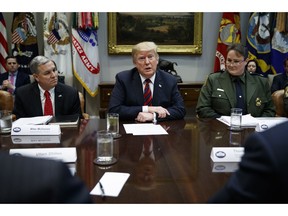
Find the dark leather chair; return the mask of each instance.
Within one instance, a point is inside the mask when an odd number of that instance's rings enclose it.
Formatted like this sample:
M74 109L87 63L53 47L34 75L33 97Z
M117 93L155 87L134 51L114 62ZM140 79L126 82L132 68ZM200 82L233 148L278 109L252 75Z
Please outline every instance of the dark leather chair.
M284 95L284 89L280 90L278 90L273 93L272 95L272 99L275 106L276 116L281 117L286 117L287 115L287 114L284 109L284 101L283 103Z
M11 93L8 92L3 90L0 90L0 109L3 110L8 110L12 111L14 106L14 99Z
M84 119L89 119L90 117L88 113L85 113L85 102L84 95L80 92L79 91L79 96L81 109L82 113Z

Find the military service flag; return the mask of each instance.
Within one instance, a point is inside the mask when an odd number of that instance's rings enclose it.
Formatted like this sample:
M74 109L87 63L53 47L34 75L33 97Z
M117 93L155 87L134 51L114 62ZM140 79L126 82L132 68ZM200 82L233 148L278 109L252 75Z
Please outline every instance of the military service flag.
M249 19L247 34L247 40L248 58L251 59L255 59L257 62L259 67L259 71L262 75L267 76L270 72L271 74L271 17L272 13L263 13L256 12L252 13Z
M240 20L240 16L238 12L224 12L220 23L220 27L219 31L217 44L215 61L214 68L214 72L216 72L220 70L225 70L225 64L227 51L227 47L233 43L240 43L241 41Z
M284 72L284 67L283 65L284 59L288 58L288 25L287 27L288 19L288 13L284 13L282 12L280 13L276 13L276 20L274 30L274 32L271 43L271 69L273 74L282 73Z
M74 74L79 81L85 89L90 95L94 97L97 93L98 87L100 80L100 68L98 48L98 37L97 33L98 25L98 13L76 13L75 16L74 26L72 29L73 68Z
M51 12L45 12L44 15L43 29L44 31L44 55L53 60L54 60L57 66L59 78L65 79L65 84L73 86L72 60L70 39L69 28L67 18L65 13Z

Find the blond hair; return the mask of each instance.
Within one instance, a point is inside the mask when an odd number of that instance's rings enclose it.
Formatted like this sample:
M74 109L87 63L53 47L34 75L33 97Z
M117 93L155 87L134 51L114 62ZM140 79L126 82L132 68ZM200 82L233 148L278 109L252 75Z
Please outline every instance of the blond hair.
M145 51L154 51L156 59L158 60L159 58L159 56L157 52L157 48L158 48L156 44L153 42L147 41L143 41L145 42L141 42L133 46L132 51L132 55L133 61L136 61L136 56L138 52Z

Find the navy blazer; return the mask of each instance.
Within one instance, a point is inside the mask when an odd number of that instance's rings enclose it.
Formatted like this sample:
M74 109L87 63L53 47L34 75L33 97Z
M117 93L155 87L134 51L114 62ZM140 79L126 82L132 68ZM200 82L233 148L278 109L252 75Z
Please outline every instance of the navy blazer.
M284 89L286 85L288 82L288 78L285 72L284 73L278 74L274 76L273 81L271 87L271 94L278 90Z
M64 163L57 161L9 155L5 153L0 153L0 203L91 203L92 201L87 188L81 180L76 176L72 176L68 168Z
M17 88L19 87L30 83L30 76L27 74L23 72L19 71L18 70L17 74L15 86ZM9 75L9 72L4 72L6 73L0 74L0 85L2 85L3 81L8 79ZM4 89L2 90L6 90L8 89Z
M40 90L37 81L33 83L17 88L15 92L15 97L13 114L15 114L16 118L42 116L43 113L40 94ZM79 114L80 118L82 115L80 104L79 95L78 90L72 87L58 82L58 83L55 87L55 116Z
M256 132L248 138L245 144L245 152L239 165L239 169L234 173L233 173L228 182L224 187L209 200L210 203L284 203L288 203L288 170L288 147L287 143L288 137L287 130L288 132L288 122L286 122L263 132Z
M143 85L139 73L135 67L133 69L121 72L116 75L116 82L111 94L109 105L109 112L119 113L119 118L123 120L135 120L139 112L142 112L142 107L144 103L143 90ZM183 99L178 89L177 82L176 78L172 75L168 73L161 70L157 70L154 83L154 87L152 103L153 106L161 106L167 109L171 114L164 119L158 119L161 120L168 120L183 119L186 113Z

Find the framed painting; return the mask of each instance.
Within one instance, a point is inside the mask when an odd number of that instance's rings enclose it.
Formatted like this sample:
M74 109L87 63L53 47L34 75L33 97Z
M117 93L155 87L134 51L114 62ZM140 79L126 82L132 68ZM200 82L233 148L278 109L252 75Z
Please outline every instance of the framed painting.
M131 12L127 13L121 12L116 13L108 13L108 50L109 54L130 54L131 52L132 46L142 41L154 41L158 46L158 52L168 54L183 54L202 55L202 47L203 13L186 12L166 13L146 13Z

